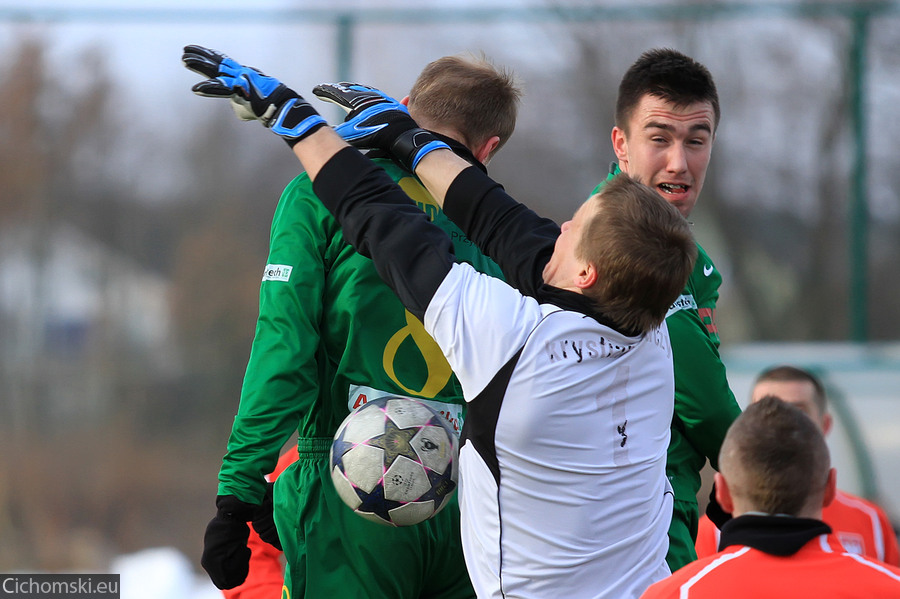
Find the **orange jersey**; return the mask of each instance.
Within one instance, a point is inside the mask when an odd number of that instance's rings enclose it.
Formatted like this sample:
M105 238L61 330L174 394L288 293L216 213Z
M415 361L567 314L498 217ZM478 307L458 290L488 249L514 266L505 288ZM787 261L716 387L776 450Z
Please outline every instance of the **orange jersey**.
M249 572L245 582L235 588L221 591L225 599L277 599L282 596L283 578L282 552L273 546L261 539L251 524L248 545L251 551L251 556L249 564ZM269 481L274 481L281 472L298 459L298 454L295 448L286 452L279 458L275 470L267 477Z
M831 527L834 533L847 552L867 556L892 565L900 567L900 554L897 537L889 520L883 510L873 503L845 492L837 491L835 499L828 507L824 508L822 520ZM705 557L718 552L719 529L704 515L700 520L695 546L698 557Z
M900 569L866 557L846 552L834 534L821 534L808 541L794 554L787 556L772 555L746 545L731 545L724 551L698 560L676 571L672 576L654 584L642 595L642 599L791 599L827 597L831 599L897 599L900 595Z

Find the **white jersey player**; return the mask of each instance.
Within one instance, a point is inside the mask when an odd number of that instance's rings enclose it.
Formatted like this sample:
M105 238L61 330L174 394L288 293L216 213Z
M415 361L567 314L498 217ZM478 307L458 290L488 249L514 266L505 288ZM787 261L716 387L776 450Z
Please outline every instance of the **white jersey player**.
M669 574L664 558L673 497L664 473L673 403L674 378L664 316L692 271L696 248L686 221L654 191L622 175L586 202L561 228L514 201L502 188L415 124L401 104L370 88L351 84L320 85L314 92L351 110L339 132L358 145L389 150L398 163L416 173L450 218L503 270L508 283L478 273L469 265L456 262L449 237L429 220L382 170L340 139L298 94L256 70L229 63L227 72L194 87L202 95L232 97L242 114L257 118L288 141L314 183L314 191L342 226L345 237L359 252L371 257L379 273L438 343L462 383L469 410L462 433L460 485L465 557L478 597L626 598L639 596L647 586Z

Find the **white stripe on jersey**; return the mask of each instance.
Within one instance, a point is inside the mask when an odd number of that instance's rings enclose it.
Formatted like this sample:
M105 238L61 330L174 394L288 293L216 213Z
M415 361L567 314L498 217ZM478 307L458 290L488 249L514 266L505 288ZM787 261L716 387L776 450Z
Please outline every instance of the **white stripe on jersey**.
M751 548L746 546L735 552L731 553L727 553L717 558L711 562L683 584L680 588L679 599L688 599L691 588L711 572L720 566L747 553Z
M870 506L862 502L853 499L849 497L844 493L838 492L835 497L835 501L842 503L866 514L871 522L872 528L872 536L878 560L884 561L885 557L885 533L883 529L877 512Z

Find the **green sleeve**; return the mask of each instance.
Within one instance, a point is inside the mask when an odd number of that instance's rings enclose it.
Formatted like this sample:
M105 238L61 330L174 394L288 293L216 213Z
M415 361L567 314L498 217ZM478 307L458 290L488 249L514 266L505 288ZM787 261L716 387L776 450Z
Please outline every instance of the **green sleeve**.
M297 428L300 421L316 402L320 386L316 358L319 341L328 239L333 237L328 228L337 226L313 193L309 178L304 173L288 185L281 197L272 224L269 254L259 293L259 314L238 408L219 475L218 494L232 494L244 501L258 504L264 491L264 476L274 469L280 450Z
M728 384L725 370L716 345L710 336L696 309L682 309L670 315L666 320L672 344L675 376L675 426L698 452L706 457L714 468L718 469L718 453L726 432L733 421L740 413L740 409Z

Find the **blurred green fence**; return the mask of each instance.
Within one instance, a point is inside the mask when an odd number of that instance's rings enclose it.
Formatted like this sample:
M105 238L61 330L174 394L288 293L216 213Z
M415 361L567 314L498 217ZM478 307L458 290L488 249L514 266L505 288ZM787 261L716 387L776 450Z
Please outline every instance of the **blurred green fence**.
M785 2L705 3L628 6L543 6L456 8L268 8L238 9L46 7L0 7L0 21L27 23L73 23L77 22L142 23L278 23L318 24L334 27L335 72L340 80L352 80L354 71L354 45L359 27L373 25L419 25L511 22L576 23L599 21L697 22L755 17L787 18L803 20L834 18L845 20L853 30L847 47L848 81L851 87L848 121L853 125L853 164L847 212L849 226L849 320L851 324L851 341L865 341L868 337L868 178L866 154L867 141L868 61L866 49L872 20L900 14L900 1L859 1L845 2Z

